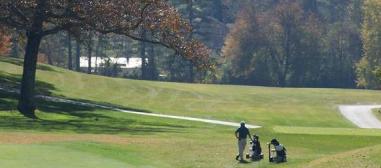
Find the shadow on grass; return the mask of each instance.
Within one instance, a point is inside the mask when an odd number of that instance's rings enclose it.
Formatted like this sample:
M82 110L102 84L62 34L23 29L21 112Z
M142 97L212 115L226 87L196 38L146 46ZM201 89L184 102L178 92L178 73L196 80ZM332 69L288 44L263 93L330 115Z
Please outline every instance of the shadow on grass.
M110 107L116 108L124 110L137 112L148 113L152 113L152 111L143 109L128 107L117 105L105 102L96 102L83 99L67 99L68 100L77 102L81 102L85 103L94 104ZM64 96L59 96L62 97ZM67 98L63 98L65 99Z
M70 132L92 134L119 134L144 135L151 133L159 133L170 132L175 133L184 132L179 128L184 128L183 126L166 124L165 125L153 123L142 123L132 119L118 119L114 118L106 119L100 119L94 120L93 118L83 119L76 119L63 121L59 120L33 120L15 116L2 116L0 119L0 128L6 130L18 131L23 131L28 130L35 131L52 132L50 131L59 132Z
M0 71L0 87L8 89L18 90L20 86L22 76L20 75L3 72ZM52 84L37 80L36 82L36 86L35 90L37 94L50 95L52 94L52 91L56 89Z
M7 89L14 90L19 90L21 82L21 75L13 74L8 73L0 71L0 87ZM148 110L140 109L116 105L104 102L97 102L81 99L72 99L66 98L63 96L59 96L61 97L68 100L81 102L93 104L97 104L106 106L113 107L125 110L135 111L139 112L152 113ZM47 96L52 96L52 91L56 90L55 86L49 83L48 83L36 80L36 86L35 90L36 94Z
M46 131L65 131L81 133L118 134L116 133L141 134L164 132L180 132L184 126L175 124L169 124L155 120L144 121L136 117L131 117L121 113L115 112L96 107L80 105L66 102L56 102L40 98L36 99L37 109L42 112L41 115L42 119L36 120L25 118L17 112L17 101L19 97L18 93L13 91L18 91L21 81L21 76L4 72L0 72L0 87L5 89L0 89L0 129L9 130L23 130ZM36 93L41 95L52 96L53 92L56 88L51 84L37 80L36 85ZM95 104L101 104L107 106L115 107L127 110L146 112L150 111L140 109L111 105L113 104L94 102L85 100L73 99L69 100ZM15 64L21 64L21 62L16 60L7 59L5 60L11 61Z
M113 113L113 112L99 108L72 104L63 102L54 102L41 99L37 99L37 106L44 116L37 120L28 119L18 114L16 109L18 93L11 93L0 90L0 110L2 111L0 119L0 129L9 130L17 130L50 131L64 131L80 133L105 134L117 134L121 133L143 135L150 133L171 132L173 133L182 132L182 128L186 128L185 126L174 124L169 124L154 120L149 120L152 122L143 121L134 117L130 118L124 114L118 114L118 112Z
M23 66L23 61L20 59L11 58L7 57L0 57L0 61L3 62L9 63L15 65L19 66ZM53 68L47 65L37 64L37 70L48 71L57 72L59 71L57 71Z
M16 96L14 93L8 93L0 90L0 111L14 111L18 108L16 108L17 104L17 102L15 101L17 97Z

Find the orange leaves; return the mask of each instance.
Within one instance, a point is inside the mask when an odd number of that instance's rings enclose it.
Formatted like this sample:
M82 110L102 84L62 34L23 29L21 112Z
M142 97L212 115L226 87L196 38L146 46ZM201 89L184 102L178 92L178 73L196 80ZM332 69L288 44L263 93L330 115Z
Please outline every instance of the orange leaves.
M0 56L6 55L9 52L11 44L11 37L5 33L5 31L0 29Z
M199 64L205 64L209 57L209 51L202 43L188 39L191 28L186 20L182 18L175 8L170 5L166 0L46 0L47 5L44 8L45 13L40 16L43 20L43 29L44 35L55 33L61 30L68 30L80 35L80 31L91 31L105 34L110 33L125 35L133 39L151 42L169 47L175 50L187 59ZM36 4L37 0L32 0L28 1L22 0L0 0L0 21L10 26L26 31L31 31L32 21L37 10ZM140 34L143 30L147 31L153 35L145 39L140 38ZM12 19L1 19L8 17Z

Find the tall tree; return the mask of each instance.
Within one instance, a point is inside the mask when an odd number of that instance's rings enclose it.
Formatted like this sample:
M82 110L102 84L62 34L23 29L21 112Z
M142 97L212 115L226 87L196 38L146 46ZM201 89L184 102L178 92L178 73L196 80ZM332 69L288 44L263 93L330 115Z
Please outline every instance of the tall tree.
M125 35L136 40L141 40L164 45L165 46L177 50L186 58L195 62L201 68L208 67L208 49L198 42L194 41L185 40L187 30L189 30L187 23L183 21L178 13L164 0L149 0L137 1L111 0L106 2L93 0L33 0L29 1L21 0L0 0L0 23L7 26L17 28L26 32L27 42L24 59L23 72L18 109L22 114L28 117L36 118L34 111L36 107L34 99L37 56L42 38L47 35L56 33L63 30L70 30L76 27L80 27L86 30L91 30L103 33L115 33ZM155 32L155 38L151 40L143 39L138 36L136 31L143 28Z
M304 13L298 2L294 1L281 1L271 8L262 8L259 6L249 6L241 12L231 32L226 41L225 47L223 51L226 56L232 61L232 72L236 77L240 78L244 81L258 83L266 85L289 86L289 81L293 74L298 71L297 64L302 58L301 55L304 55L303 50L307 46L303 46L304 35L309 33L305 27L308 17L304 18ZM257 80L261 78L263 82Z
M95 67L92 67L93 63L93 52L95 44L94 40L94 36L96 36L97 35L93 32L89 31L85 32L81 32L80 37L83 43L86 47L87 51L87 68L86 72L89 74L91 74L93 72L93 68Z
M300 32L303 31L301 27L302 15L302 11L300 7L297 3L290 3L286 1L282 1L275 10L275 15L278 20L276 24L281 28L279 34L275 34L275 40L278 36L277 42L276 40L274 44L275 47L278 42L280 48L274 47L271 52L274 54L275 60L278 60L277 64L279 68L278 71L278 78L279 86L283 87L287 85L287 76L291 67L291 61L294 56L298 55L299 49L301 42Z
M357 65L357 73L358 79L357 83L359 87L375 89L373 88L381 88L381 81L379 77L381 66L381 5L381 1L377 0L366 0L364 3L364 18L362 32L362 37L364 45L364 49L363 57Z
M146 42L142 41L140 43L140 56L142 61L141 70L141 78L145 80L146 78L147 80L147 63L148 65L147 61L146 46ZM146 30L142 30L141 35L142 38L146 38L147 35Z

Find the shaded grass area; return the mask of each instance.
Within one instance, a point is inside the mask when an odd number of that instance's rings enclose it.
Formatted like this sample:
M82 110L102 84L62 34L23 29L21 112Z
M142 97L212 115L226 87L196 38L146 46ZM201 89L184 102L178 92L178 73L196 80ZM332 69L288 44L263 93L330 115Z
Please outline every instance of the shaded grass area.
M14 93L9 93L0 90L0 113L2 112L0 119L0 129L18 130L61 131L68 131L82 133L116 134L122 132L127 132L131 134L144 134L152 132L157 132L176 131L171 128L184 128L180 125L172 124L168 124L161 122L143 122L136 119L122 118L115 116L115 113L105 114L103 109L99 109L92 107L76 105L60 102L53 102L40 99L37 102L38 109L37 114L40 118L39 120L34 120L23 117L16 110L18 94Z
M5 58L1 58L1 61L4 62L18 66L23 66L23 62L22 60L9 57ZM42 64L37 64L37 69L40 70L44 71L48 71L59 72L51 66L46 65Z
M17 92L19 91L21 80L21 75L16 74L12 74L0 71L0 88L1 94L6 95L4 96L9 96L10 92L4 92L1 88L6 89L4 90L9 90ZM48 96L52 96L52 92L57 90L53 85L46 82L37 80L36 82L36 86L35 90L36 94ZM101 100L97 102L81 99L74 99L66 98L66 99L74 101L78 101L87 103L98 104L114 107L126 110L129 110L141 112L145 112L149 113L151 111L142 109L136 108L131 108L119 105L112 104L108 102L105 102ZM45 104L42 106L38 106L37 108L44 110L44 108L53 107L48 110L53 110L54 106L50 106L44 102L42 103L40 100L39 104ZM74 107L72 106L67 106L66 110L72 109ZM59 95L59 97L61 97L65 99L65 96ZM17 98L15 95L11 95L16 99ZM60 103L56 103L54 104L58 104ZM67 104L69 103L65 103L63 104ZM6 104L6 102L3 103ZM1 104L0 107L1 109Z
M21 79L21 75L17 74L12 74L0 71L0 87L8 89L18 90L20 87ZM36 86L35 91L37 94L50 95L51 95L53 90L57 90L56 89L53 85L46 82L37 80L36 82Z

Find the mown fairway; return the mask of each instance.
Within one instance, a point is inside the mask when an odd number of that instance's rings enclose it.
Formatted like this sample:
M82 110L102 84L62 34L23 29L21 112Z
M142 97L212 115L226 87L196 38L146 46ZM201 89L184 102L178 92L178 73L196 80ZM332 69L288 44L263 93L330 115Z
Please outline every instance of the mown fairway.
M258 163L238 164L234 159L236 145L233 135L235 128L201 123L140 116L54 102L38 101L38 115L42 120L34 121L21 117L16 111L17 95L0 91L0 151L0 167L111 167L227 167L253 167L253 164L262 167L379 167L381 163L380 155L381 134L379 130L368 130L358 129L339 114L337 104L381 104L381 92L377 91L333 89L311 89L232 86L168 83L116 79L77 73L40 64L38 75L38 93L62 97L70 99L88 101L95 103L108 104L146 112L170 114L233 121L245 120L249 123L263 126L263 128L251 131L260 134L263 149L267 141L276 136L289 150L289 162L281 165L270 164L265 160ZM21 71L20 62L16 60L0 58L0 87L17 88Z

